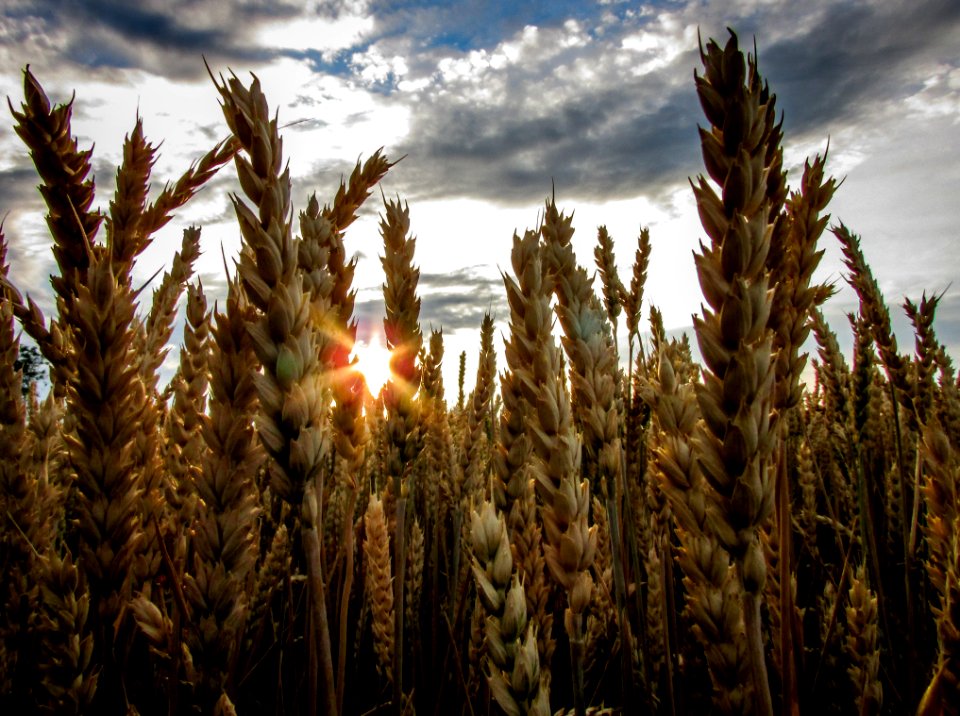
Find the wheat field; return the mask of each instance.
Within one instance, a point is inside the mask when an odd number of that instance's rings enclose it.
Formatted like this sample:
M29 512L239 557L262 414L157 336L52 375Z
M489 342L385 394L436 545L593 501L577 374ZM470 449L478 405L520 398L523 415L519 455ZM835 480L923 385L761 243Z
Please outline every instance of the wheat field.
M28 68L13 121L37 169L57 271L51 279L56 315L44 316L0 258L0 706L3 713L126 714L657 714L959 714L960 695L960 382L933 326L939 295L903 304L917 337L913 351L900 351L885 301L855 233L826 213L836 187L825 155L808 158L798 187L787 187L777 98L733 33L703 46L694 86L701 108L703 174L691 180L704 235L694 261L704 300L692 336L668 340L658 309L643 299L654 235L639 233L630 280L618 276L614 239L600 226L593 268L577 264L572 215L548 198L533 230L515 234L502 288L510 310L500 366L492 316L482 321L475 389L443 385L444 333L420 326L419 274L407 203L384 197L380 225L389 382L373 396L353 358L357 327L349 226L393 162L380 150L371 155L324 201L314 196L294 214L279 121L258 80L210 74L223 110L226 138L159 192L148 191L156 150L138 123L127 136L109 207L96 210L91 151L80 147L71 130L72 101L54 106ZM151 296L133 285L131 270L154 236L209 179L232 162L238 181L232 199L243 248L228 261L227 299L211 303L193 272L202 229L184 227L181 248ZM820 310L834 288L812 281L826 241L838 240L860 308L843 328L829 326ZM16 362L23 331L51 365L49 395L23 394ZM179 368L165 385L159 371L172 342L179 345ZM852 331L855 347L850 363L838 348L837 330ZM187 315L183 335L172 335L179 305ZM802 347L811 334L817 348L810 367Z

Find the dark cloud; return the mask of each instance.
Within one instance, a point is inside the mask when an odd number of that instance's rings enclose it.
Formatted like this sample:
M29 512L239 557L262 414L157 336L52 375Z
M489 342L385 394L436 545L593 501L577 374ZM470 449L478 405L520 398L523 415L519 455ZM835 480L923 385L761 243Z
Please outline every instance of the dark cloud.
M624 79L624 86L616 89L605 83L601 88L589 88L560 102L543 115L530 117L508 111L511 102L485 107L453 106L440 102L418 107L408 141L397 150L410 156L404 167L414 196L478 196L516 205L540 200L552 181L560 192L582 199L603 200L646 194L655 196L684 178L698 157L696 99L691 90L660 86L655 89L662 92L659 107L651 107L645 95L650 83Z
M910 77L910 71L922 62L959 62L957 39L960 28L960 4L952 0L922 0L878 3L831 3L819 19L801 35L763 47L763 26L757 28L761 72L767 77L778 96L779 107L785 112L785 127L788 132L828 131L839 122L869 115L878 104L895 102L916 91L922 78Z
M25 207L35 208L40 206L40 198L37 190L40 180L33 166L27 164L12 167L8 169L0 170L0 216L11 212L23 211Z
M506 317L509 312L506 302L501 278L489 278L477 273L474 268L466 268L443 274L426 273L421 274L417 292L421 299L420 324L424 331L441 328L448 333L463 330L478 330L487 311L496 317ZM355 305L354 315L359 320L361 338L369 332L371 326L381 325L384 315L384 304L381 296L374 294L374 297L359 298ZM373 291L364 291L364 296L370 295Z
M662 67L639 77L616 59L627 55L620 41L645 24L635 18L607 31L601 42L585 28L590 41L550 56L553 35L534 51L531 68L513 67L476 75L470 84L433 78L435 85L411 101L412 123L409 138L398 150L410 157L404 168L408 193L413 197L478 196L508 203L524 203L540 198L551 181L564 193L585 200L603 200L644 194L653 198L701 170L695 124L703 122L691 76L700 63L693 46ZM778 105L786 114L787 141L797 140L812 132L825 137L853 120L866 118L917 90L918 78L909 76L922 61L960 62L953 40L960 26L960 4L946 0L928 0L924 2L840 3L822 4L813 21L803 16L785 38L777 14L787 10L777 4L736 19L742 45L749 49L750 37L757 37L761 70L778 96ZM576 63L593 65L595 72L582 86L571 88L565 69ZM469 101L464 94L489 85L499 96L487 101ZM696 21L692 6L685 8L685 22ZM537 52L547 59L537 64Z
M238 63L262 62L280 54L274 48L258 47L250 40L250 32L261 23L295 16L299 11L296 6L278 3L226 2L219 0L149 0L133 3L122 0L36 0L25 7L9 6L0 9L0 16L11 29L6 35L8 50L44 48L44 64L52 69L64 64L99 70L141 68L175 79L201 78L205 73L202 55L214 62L231 61ZM60 38L61 42L50 42L49 38Z

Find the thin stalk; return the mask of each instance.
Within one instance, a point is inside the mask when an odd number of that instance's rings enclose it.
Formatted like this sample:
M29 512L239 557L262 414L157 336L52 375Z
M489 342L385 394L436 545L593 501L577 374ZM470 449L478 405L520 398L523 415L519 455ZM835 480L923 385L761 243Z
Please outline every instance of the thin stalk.
M621 559L621 538L619 517L616 499L608 498L606 504L610 534L611 554L613 570L615 598L618 622L618 627L621 637L622 685L625 702L637 703L633 693L632 664L631 654L632 650L630 635L625 627L626 613L625 609L626 593L625 581ZM647 689L644 682L643 713L648 712L646 699Z
M582 624L582 615L573 615L568 609L567 614L567 624L570 648L571 670L571 679L573 691L575 712L577 716L586 716L586 707L584 690L584 662L585 648Z
M353 581L354 563L354 514L357 495L355 490L350 490L347 497L348 501L344 518L344 530L343 541L345 553L345 569L341 597L339 621L337 676L337 707L338 713L343 712L343 705L346 689L345 677L347 646L347 633L349 610L349 604Z
M779 533L779 574L781 625L782 704L783 716L799 716L799 696L796 684L793 629L793 595L791 587L791 569L792 552L790 543L791 531L790 507L787 465L786 461L787 439L785 434L781 437L778 464L777 493L777 521Z
M902 488L899 492L899 507L901 522L901 529L904 548L904 582L907 618L907 657L909 666L916 663L917 649L915 639L914 597L911 576L913 569L913 555L910 545L909 526L911 522L907 520L908 508L906 501L907 490ZM888 381L892 410L895 436L897 463L901 484L905 486L905 466L898 400L892 377ZM912 704L917 699L917 689L915 669L907 668L907 697ZM881 614L885 616L885 604L878 592ZM914 501L919 498L915 494ZM913 506L908 510L912 513ZM886 627L886 618L883 623Z
M320 556L321 548L316 527L304 522L301 531L308 567L308 578L312 616L314 622L313 637L317 642L317 653L321 691L318 708L324 716L338 716L337 694L335 683L324 586L322 577Z
M667 690L671 716L675 716L679 713L685 713L682 702L678 705L677 700L678 693L675 688L674 681L674 675L679 665L674 663L676 658L672 646L677 642L677 628L673 576L673 562L671 541L668 537L663 539L664 545L660 559L661 567L661 577L663 585L661 598L663 603L663 619L666 623L663 640L664 644L665 661L667 672Z
M761 606L759 595L753 592L743 591L742 603L746 636L746 656L748 660L754 688L754 706L753 713L759 716L773 716L772 700L764 654L764 647L761 626L760 606Z
M394 676L393 680L395 705L398 714L402 712L403 704L403 646L404 624L404 588L406 560L405 555L405 531L407 498L398 495L396 507L396 524L394 566L394 573L395 635L394 660L393 668Z

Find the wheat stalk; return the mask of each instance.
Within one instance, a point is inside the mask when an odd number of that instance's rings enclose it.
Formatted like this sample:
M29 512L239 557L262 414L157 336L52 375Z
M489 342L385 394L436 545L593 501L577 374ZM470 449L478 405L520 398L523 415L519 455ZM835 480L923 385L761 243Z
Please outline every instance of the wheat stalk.
M502 276L510 309L510 334L505 346L507 370L501 374L501 392L503 407L500 413L499 441L492 458L495 473L494 494L498 508L507 515L514 560L522 579L527 599L527 611L533 621L539 625L538 646L541 672L549 684L550 669L555 643L552 637L553 614L547 607L549 593L547 589L541 527L537 518L535 492L532 482L532 436L528 434L536 397L534 364L538 351L542 326L548 321L549 303L543 299L539 236L535 231L525 231L523 238L514 233L511 261L515 279L504 272Z
M534 407L529 424L529 432L536 455L531 470L541 506L540 512L547 540L544 549L546 562L552 576L567 593L567 607L564 617L564 625L570 639L574 697L579 712L584 708L583 679L583 621L592 591L592 580L588 571L596 552L596 530L589 527L590 487L587 481L577 482L580 471L580 444L574 429L570 399L562 378L561 357L551 333L551 322L546 281L542 281L530 298L531 306L527 331L536 337L533 374L528 401Z
M378 670L382 674L390 681L394 679L393 671L395 643L394 636L394 592L389 540L384 512L383 504L376 495L372 495L364 516L365 534L363 545L365 573L365 597L372 616L372 627Z
M671 355L676 347L665 347L660 352L656 383L647 382L641 391L644 398L652 407L661 436L655 443L652 455L659 484L670 503L682 549L679 555L679 564L684 573L687 608L693 620L695 633L703 645L714 686L714 704L723 714L743 713L750 701L744 682L748 669L743 618L738 603L742 593L732 568L730 557L715 535L706 484L690 442L700 418L694 384L679 382Z
M496 372L496 358L493 347L493 337L494 323L489 313L485 313L481 326L481 344L475 386L467 405L467 416L463 434L463 445L461 455L461 465L463 476L462 500L471 501L478 499L483 486L483 478L488 471L482 460L482 430L489 411L494 389L494 379Z
M700 218L711 241L694 258L707 305L702 316L693 321L707 370L697 396L704 422L696 437L697 457L716 506L712 521L717 537L736 562L743 591L743 610L748 643L747 656L758 714L772 714L772 704L763 651L759 608L766 570L756 530L773 508L773 480L768 463L775 439L774 384L775 372L774 337L767 325L772 306L770 277L765 267L770 254L779 192L770 182L771 172L777 172L779 129L775 124L775 100L761 80L754 57L744 58L733 33L723 49L711 40L701 54L705 75L695 78L701 102L712 129L701 131L701 143L708 174L723 189L720 197L702 175L694 187ZM726 400L725 395L738 395L737 401Z
M852 662L847 671L854 687L857 707L861 716L867 716L879 713L882 705L883 690L879 678L879 661L877 597L867 585L863 566L861 564L851 580L849 595L849 604L846 609L847 633L844 648Z
M336 714L337 706L317 525L319 515L314 484L329 455L327 431L329 397L316 334L311 328L312 312L324 312L323 300L314 301L297 266L298 245L292 237L289 169L282 171L282 147L276 118L270 119L267 103L256 76L247 88L234 76L214 83L221 96L226 122L244 150L234 157L240 182L256 213L237 196L232 197L244 243L238 271L247 296L260 313L248 326L255 353L265 371L256 377L260 406L257 424L260 439L276 465L270 485L282 499L301 509L301 531L308 568L315 644L317 649L325 713ZM312 701L317 695L315 681L311 684Z
M89 631L88 618L92 596L87 592L81 571L73 562L69 551L62 557L52 551L42 559L39 572L38 608L34 615L34 628L40 645L38 677L39 686L36 705L43 712L59 714L85 714L93 701L99 678L94 660L94 638Z

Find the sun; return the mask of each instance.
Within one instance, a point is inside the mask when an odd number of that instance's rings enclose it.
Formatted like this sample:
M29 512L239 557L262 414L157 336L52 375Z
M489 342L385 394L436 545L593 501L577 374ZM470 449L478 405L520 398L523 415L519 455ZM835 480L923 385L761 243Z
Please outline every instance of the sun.
M354 346L354 356L358 359L355 367L364 377L369 391L375 397L392 376L389 367L391 352L385 347L381 341L379 333L373 332L367 342L358 341Z

